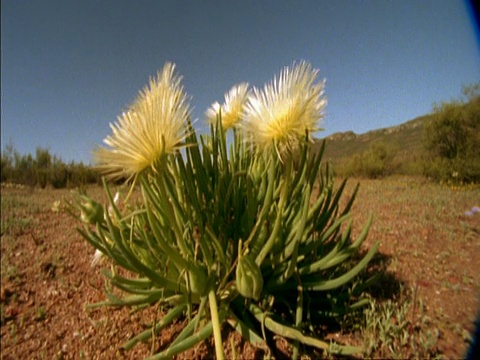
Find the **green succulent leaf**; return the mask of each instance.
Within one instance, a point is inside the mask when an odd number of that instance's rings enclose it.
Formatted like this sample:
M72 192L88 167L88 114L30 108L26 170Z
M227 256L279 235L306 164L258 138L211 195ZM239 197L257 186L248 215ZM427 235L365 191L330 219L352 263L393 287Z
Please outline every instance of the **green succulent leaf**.
M307 280L303 282L303 285L306 289L316 291L325 291L337 288L347 283L353 279L356 275L366 267L375 254L379 245L378 240L374 245L361 261L356 264L353 268L343 275L334 279L326 280L317 279Z

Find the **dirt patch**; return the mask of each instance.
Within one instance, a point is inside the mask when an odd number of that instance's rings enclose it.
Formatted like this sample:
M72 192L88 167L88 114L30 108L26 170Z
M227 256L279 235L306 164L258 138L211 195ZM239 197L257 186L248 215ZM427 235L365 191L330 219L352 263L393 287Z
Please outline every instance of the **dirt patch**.
M54 202L70 196L67 190L35 190L2 187L1 282L1 359L138 359L164 348L181 329L182 323L177 323L152 340L139 344L126 353L119 347L139 332L146 329L163 314L161 309L153 308L140 312L114 308L87 309L85 305L105 300L103 291L105 282L99 267L91 267L94 250L75 230L78 224L71 216L63 212L55 212ZM434 330L438 333L437 353L449 358L462 357L465 353L479 305L480 273L480 213L469 217L463 213L480 202L480 190L476 188L455 190L430 184L418 179L396 178L382 181L362 181L361 189L353 209L357 234L370 213L374 213L375 219L365 247L380 239L379 257L386 270L381 288L386 297L399 293L399 284L408 289L418 305L408 316L421 316L427 318L422 331ZM246 359L259 358L270 355L266 349L256 348L242 340L239 335L223 327L227 357L233 356L232 343L238 357ZM364 339L363 333L347 330L330 329L329 338L362 346ZM214 353L213 341L206 341L180 358L212 358ZM276 338L277 358L290 356L289 344L283 339ZM95 188L88 191L103 199L101 189ZM307 348L306 353L313 359L321 354ZM346 198L353 190L353 180L346 191ZM388 290L389 285L398 288Z

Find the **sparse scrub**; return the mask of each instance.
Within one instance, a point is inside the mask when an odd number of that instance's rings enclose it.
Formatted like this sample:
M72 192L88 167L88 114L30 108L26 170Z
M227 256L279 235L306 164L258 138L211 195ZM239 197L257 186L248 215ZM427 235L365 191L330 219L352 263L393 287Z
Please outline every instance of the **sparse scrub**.
M364 324L361 329L364 340L364 351L363 355L367 358L376 357L394 359L403 359L408 358L413 354L417 357L424 359L436 358L440 355L437 347L438 339L440 335L438 329L432 329L430 319L425 315L422 302L414 298L412 299L410 294L404 294L402 299L398 301L388 300L381 302L372 298L364 311Z
M30 230L34 225L34 219L32 215L37 211L34 205L29 205L15 196L2 194L1 201L1 235L12 236L24 233Z

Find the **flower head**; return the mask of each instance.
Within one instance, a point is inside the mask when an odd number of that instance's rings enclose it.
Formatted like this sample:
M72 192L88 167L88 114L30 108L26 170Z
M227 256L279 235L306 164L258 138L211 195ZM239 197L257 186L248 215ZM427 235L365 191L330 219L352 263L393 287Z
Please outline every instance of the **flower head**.
M274 78L272 82L265 85L263 91L255 88L246 105L244 127L252 142L260 149L264 149L274 146L279 154L286 149L295 148L299 141L304 138L306 133L310 134L320 130L319 121L324 117L323 110L326 104L326 100L323 96L324 90L324 81L314 83L318 74L318 70L313 70L310 64L303 61L298 64L294 63L292 67L285 67L278 78Z
M221 114L222 125L224 129L228 129L237 125L243 116L244 108L249 94L248 85L247 83L243 83L233 86L225 96L225 101L223 105L221 105L217 102L213 103L211 107L207 110L205 114L209 122L214 123L219 113Z
M166 155L174 152L180 147L185 138L185 122L191 111L186 94L181 83L182 78L174 74L175 65L167 62L162 71L158 73L157 78L150 79L149 85L144 88L129 109L119 117L117 122L110 125L113 133L105 138L104 142L109 148L100 148L95 151L95 159L99 169L107 176L113 179L136 177L140 173L148 168L156 169L157 163Z

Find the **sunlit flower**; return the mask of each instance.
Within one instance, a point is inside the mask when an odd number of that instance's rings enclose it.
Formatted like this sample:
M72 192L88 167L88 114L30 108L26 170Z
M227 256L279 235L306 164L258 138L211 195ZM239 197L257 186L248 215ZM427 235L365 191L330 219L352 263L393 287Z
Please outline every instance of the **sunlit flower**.
M100 250L96 249L92 260L91 262L91 266L94 267L98 265L103 260L104 256L104 255Z
M228 129L237 125L242 118L246 102L249 94L248 85L246 82L232 87L229 92L225 94L225 101L223 105L221 105L217 102L213 103L211 107L205 112L208 122L215 123L217 116L221 112L222 125L224 129Z
M311 134L320 130L319 123L324 116L323 110L327 102L323 95L325 81L314 83L318 74L318 70L312 68L310 64L303 61L298 64L294 63L292 67L285 67L278 78L267 84L262 91L255 87L246 104L244 127L253 143L260 149L265 149L273 146L280 155L284 150L295 148L299 141L304 138L306 133Z
M175 65L167 62L162 71L158 73L157 78L150 79L149 86L145 87L131 107L119 117L117 122L110 125L113 133L106 137L103 142L109 147L97 149L94 155L99 169L107 176L113 179L128 178L136 177L140 173L148 168L155 170L158 163L166 154L172 153L181 147L186 135L185 130L185 121L189 117L191 109L188 103L188 98L181 83L182 78L174 74Z

